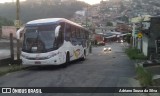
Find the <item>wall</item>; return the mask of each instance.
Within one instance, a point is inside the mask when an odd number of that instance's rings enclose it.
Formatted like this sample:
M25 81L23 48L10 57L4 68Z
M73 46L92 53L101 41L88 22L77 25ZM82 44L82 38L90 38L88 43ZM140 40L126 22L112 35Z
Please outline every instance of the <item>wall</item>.
M145 56L148 56L148 38L145 36L143 36L142 41L143 42L142 45L143 43L142 47L142 51Z
M12 34L13 32L13 37L16 38L16 27L12 26L2 26L2 38L9 38L11 32Z
M149 34L147 38L148 38L148 54L146 54L150 57L152 54L154 57L157 56L156 51L156 42L155 42L159 37L160 39L160 26L159 28L160 24L160 17L155 17L151 18L151 19L150 23L151 21L150 26L150 30ZM145 48L145 45L144 46Z
M99 42L103 41L103 36L98 34L95 34L95 41L96 39L98 43Z

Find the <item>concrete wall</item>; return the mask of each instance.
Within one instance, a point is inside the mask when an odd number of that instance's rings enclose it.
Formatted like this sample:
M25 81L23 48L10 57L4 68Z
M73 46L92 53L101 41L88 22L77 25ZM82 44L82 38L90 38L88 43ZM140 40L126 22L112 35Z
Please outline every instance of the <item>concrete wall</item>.
M96 39L98 43L99 42L103 41L103 36L98 34L95 34L95 41Z
M148 56L148 38L144 36L143 35L142 42L142 51L145 56Z
M12 26L2 26L2 38L9 38L11 32L12 34L13 32L13 37L16 38L16 27Z
M156 56L157 55L156 52L156 42L155 42L159 37L160 39L160 27L159 26L160 22L160 18L153 18L152 20L151 18L150 31L148 35L147 34L143 34L143 50L142 50L144 54L145 55L149 57L152 56Z
M156 54L156 42L155 42L159 37L160 39L160 27L159 26L160 22L160 18L158 17L156 18L151 18L150 30L149 37L149 44L148 49L149 47L148 51L149 49L149 54L157 55Z

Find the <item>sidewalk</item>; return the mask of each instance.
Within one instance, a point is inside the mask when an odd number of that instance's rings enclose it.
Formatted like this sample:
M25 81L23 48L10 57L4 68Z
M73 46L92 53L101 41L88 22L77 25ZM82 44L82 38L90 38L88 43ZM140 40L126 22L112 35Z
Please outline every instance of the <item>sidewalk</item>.
M134 88L137 89L134 87L141 87L141 86L138 80L137 80L133 78L122 77L120 78L119 79L117 83L117 87L133 87L134 90ZM123 93L115 93L114 96L160 96L160 93L127 93L123 92L125 93L121 92Z
M139 82L139 80L137 80L133 77L134 78L121 77L118 82L117 87L134 87L132 88L137 87L142 87ZM113 96L160 96L160 93L117 93ZM131 60L134 62L135 66L136 69L136 64L139 63L144 62L144 60ZM129 47L129 45L125 43L123 44L122 45L123 50L124 50ZM155 73L155 68L154 71ZM152 71L154 70L149 70Z
M5 70L6 70L6 69L9 65L11 59L10 54L10 50L8 49L0 49L0 70L1 72Z
M141 87L138 81L139 80L136 80L133 78L122 77L120 78L119 79L117 83L117 87L137 87ZM125 93L121 92L123 93L115 93L114 96L149 96L145 93L127 93L123 92ZM135 88L133 88L133 89L134 89Z
M0 49L0 60L8 58L10 58L10 50L8 49Z
M7 73L21 70L25 68L26 67L19 65L15 65L17 64L19 63L14 63L12 66L11 63L12 62L9 54L11 53L7 54L9 52L5 51L7 52L4 51L4 52L0 50L0 53L5 53L5 56L3 55L0 56L0 76L3 75L7 74ZM16 54L15 56L15 60L16 60ZM3 56L4 56L4 57L3 58ZM14 62L15 62L16 61L14 61Z
M0 44L1 42L8 43L11 41L8 39L6 39L0 38ZM13 42L16 43L16 40L14 38Z
M21 70L23 70L25 67L18 65L14 65L17 64L16 62L17 62L16 60L15 62L15 64L11 65L10 62L11 64L11 58L10 54L11 56L10 51L10 40L8 39L1 39L0 37L0 75L5 75L7 73L16 71ZM17 53L16 55L17 51L16 46L16 40L13 40L14 44L14 59L15 61L16 59L17 57Z
M28 67L25 67L21 65L15 65L7 64L9 65L1 66L0 67L0 76L2 76L12 72L23 70L24 70Z

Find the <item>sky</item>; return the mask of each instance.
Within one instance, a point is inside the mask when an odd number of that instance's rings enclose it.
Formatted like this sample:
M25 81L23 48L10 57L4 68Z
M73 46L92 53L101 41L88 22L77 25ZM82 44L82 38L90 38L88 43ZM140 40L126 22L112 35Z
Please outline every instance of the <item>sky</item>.
M17 0L0 0L0 3L11 2L15 1ZM22 1L26 1L24 0L19 0Z
M101 0L80 0L78 1L83 1L92 5L93 4L94 4L100 3ZM17 0L0 0L0 3L11 2L15 1ZM24 0L19 0L22 1L26 1Z
M100 3L101 0L80 0L78 1L83 1L87 3L92 5L95 4ZM107 0L102 0L105 1Z

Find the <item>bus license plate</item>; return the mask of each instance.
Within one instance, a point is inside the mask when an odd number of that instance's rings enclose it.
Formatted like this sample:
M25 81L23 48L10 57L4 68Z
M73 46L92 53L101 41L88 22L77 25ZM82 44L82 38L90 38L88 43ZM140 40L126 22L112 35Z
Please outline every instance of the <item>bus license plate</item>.
M41 62L40 61L36 61L35 64L41 64Z

